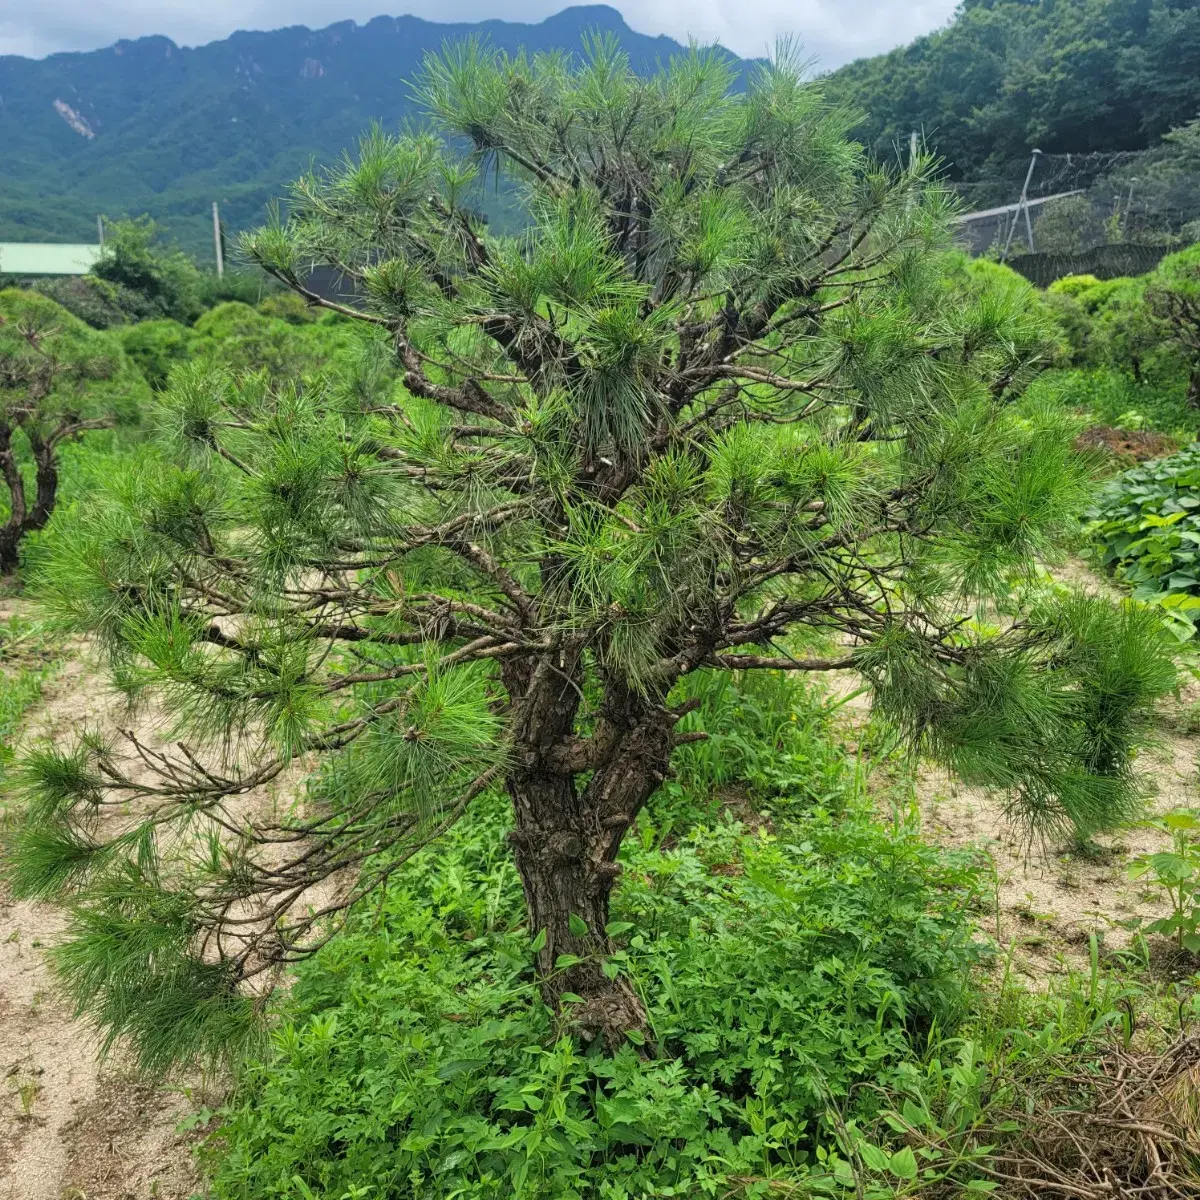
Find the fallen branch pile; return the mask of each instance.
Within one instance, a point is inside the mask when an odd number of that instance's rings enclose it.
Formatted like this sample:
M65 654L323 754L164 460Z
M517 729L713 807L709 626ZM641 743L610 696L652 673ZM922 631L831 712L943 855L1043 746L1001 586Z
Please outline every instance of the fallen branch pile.
M979 1169L1002 1184L995 1196L1052 1200L1195 1200L1200 1196L1200 1035L1183 1035L1164 1051L1138 1051L1115 1045L1086 1072L1062 1076L1040 1095L1027 1096L1026 1108L1004 1112L994 1126L996 1151ZM1017 1133L1000 1134L998 1126L1019 1126Z

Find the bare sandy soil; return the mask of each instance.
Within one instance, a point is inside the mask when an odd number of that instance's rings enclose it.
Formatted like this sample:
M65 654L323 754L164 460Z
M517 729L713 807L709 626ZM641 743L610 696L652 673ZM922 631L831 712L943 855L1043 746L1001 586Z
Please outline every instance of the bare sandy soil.
M15 902L0 890L0 1071L6 1082L0 1101L0 1200L186 1200L201 1188L186 1140L174 1132L179 1121L201 1101L193 1089L150 1089L129 1081L118 1064L98 1065L96 1039L56 993L44 952L62 932L66 919L56 906L33 902ZM77 657L45 688L44 699L29 723L28 737L66 739L82 725L112 729L118 725L122 706L102 685L99 674Z
M996 890L979 919L1006 957L1011 950L1013 969L1037 984L1070 970L1086 969L1093 933L1102 953L1127 949L1135 935L1126 922L1135 917L1152 918L1164 915L1162 898L1128 876L1128 865L1140 855L1169 848L1170 838L1156 830L1139 826L1097 839L1091 853L1082 854L1069 846L1031 844L1025 831L1008 819L1003 798L964 786L944 771L923 762L910 782L926 838L947 847L978 849L989 856L996 870ZM1156 746L1142 755L1136 766L1149 788L1147 816L1200 805L1200 739L1182 715L1200 700L1200 685L1191 682L1162 706ZM1119 600L1122 594L1076 559L1054 567L1054 576L1073 587ZM869 697L856 695L841 711L850 737L856 741L869 717ZM848 696L862 686L860 676L846 671L831 681L835 693ZM895 801L898 780L887 770L877 773L874 785L888 802Z
M1013 967L1034 981L1086 965L1093 933L1102 952L1128 948L1134 935L1126 923L1133 917L1151 918L1163 915L1163 898L1128 877L1127 867L1137 856L1169 847L1170 838L1154 829L1136 828L1096 840L1095 850L1083 855L1068 846L1030 845L1023 831L1007 820L1001 800L974 789L962 787L943 772L921 768L915 787L926 838L951 847L977 847L989 854L995 867L997 890L980 922L1004 950L1013 949ZM1160 748L1146 755L1139 766L1157 785L1148 807L1153 814L1181 807L1195 807L1198 799L1196 756L1200 746L1193 737L1166 735Z

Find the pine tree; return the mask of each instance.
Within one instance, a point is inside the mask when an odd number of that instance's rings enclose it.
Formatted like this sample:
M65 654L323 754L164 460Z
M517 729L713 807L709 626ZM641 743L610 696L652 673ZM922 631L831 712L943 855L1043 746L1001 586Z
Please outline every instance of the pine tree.
M108 394L112 389L98 386L128 374L119 346L92 332L54 302L12 288L0 292L0 472L8 497L7 512L0 515L0 576L11 576L17 572L22 539L47 525L57 501L61 447L89 431L113 425L120 411L129 412L130 404Z
M75 928L58 961L77 998L114 1036L132 1035L147 1067L225 1046L287 965L333 935L347 912L494 787L512 797L511 849L525 889L530 942L545 996L585 1036L616 1042L645 1021L638 995L610 963L609 906L623 838L672 768L684 677L695 671L861 671L881 712L967 780L1001 790L1040 830L1100 829L1124 817L1138 800L1131 759L1171 668L1146 616L1079 596L1003 617L998 608L1067 530L1089 482L1064 413L1021 398L1053 343L1026 285L1003 272L947 279L941 266L951 205L929 160L885 169L846 137L852 121L785 59L759 69L741 93L721 57L697 51L642 80L610 43L594 42L580 64L556 55L510 59L470 43L427 63L420 91L437 131L365 136L356 155L296 183L287 214L245 240L245 253L288 286L364 327L363 351L346 369L284 387L195 366L176 372L158 423L172 459L139 461L68 533L49 569L51 603L68 622L98 638L130 697L154 696L174 723L175 749L127 751L96 738L35 753L25 765L29 809L12 845L12 882L19 894L76 896ZM514 239L492 238L474 205L493 172L522 187L531 224ZM314 770L303 803L269 818L239 805L299 761ZM324 300L305 285L313 263L337 269L353 302Z

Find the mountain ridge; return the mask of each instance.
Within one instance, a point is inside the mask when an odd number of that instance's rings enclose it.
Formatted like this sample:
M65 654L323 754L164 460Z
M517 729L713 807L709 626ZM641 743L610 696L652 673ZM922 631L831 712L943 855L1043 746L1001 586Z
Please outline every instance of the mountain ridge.
M0 240L92 240L96 214L151 213L186 247L201 253L209 246L210 201L218 200L231 229L259 222L265 206L313 159L326 161L348 147L374 121L394 129L411 111L410 81L426 52L465 35L483 36L502 50L578 50L586 32L615 34L640 72L686 48L669 37L637 34L612 7L596 5L568 8L534 25L496 20L442 24L411 16L380 16L366 22L343 21L315 30L299 24L272 31L245 31L196 47L181 47L165 36L123 39L102 50L62 52L39 59L0 55L0 144L6 145L6 178L0 190Z

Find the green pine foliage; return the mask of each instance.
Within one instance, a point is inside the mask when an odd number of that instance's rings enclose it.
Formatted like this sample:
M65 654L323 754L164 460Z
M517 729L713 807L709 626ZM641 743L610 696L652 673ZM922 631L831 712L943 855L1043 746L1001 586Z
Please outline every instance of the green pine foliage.
M135 425L149 390L113 335L92 329L54 301L35 293L12 288L0 290L0 479L0 575L16 572L23 545L48 524L58 499L60 470L65 448L96 430Z
M64 368L55 375L51 392L54 404L118 413L123 421L136 421L149 395L115 335L93 330L54 301L33 292L11 288L0 290L0 316L5 321L0 334L0 362L14 371L31 360L21 329L46 335L47 348Z
M1011 799L1013 814L1038 830L1085 835L1128 819L1141 794L1131 763L1174 672L1156 622L1098 599L1052 600L1012 617L1000 608L1074 532L1092 470L1073 450L1075 419L1025 389L1058 352L1057 332L1027 285L1002 270L944 271L951 202L930 159L884 168L847 137L853 121L785 58L759 68L743 94L721 56L691 52L651 79L638 78L612 41L595 40L581 66L559 55L508 58L470 42L428 62L420 92L433 128L395 138L376 129L343 161L298 180L287 213L244 241L245 254L293 290L362 328L362 345L302 379L233 371L200 355L175 367L155 413L159 452L129 459L61 535L43 573L45 598L64 629L91 635L132 704L156 702L172 747L130 766L130 747L87 740L30 757L23 778L29 813L9 849L17 893L73 899L79 916L60 963L77 1002L152 1069L235 1045L275 979L336 933L359 902L380 902L401 865L501 786L513 802L512 853L527 906L527 942L543 1002L586 1042L644 1045L656 1018L611 933L609 894L622 876L621 843L690 745L688 680L699 672L858 669L901 738ZM520 188L535 221L521 238L491 237L473 205L481 179L494 170ZM248 820L243 803L300 763L317 764L298 802ZM312 263L334 266L359 289L359 307L329 305L303 286ZM233 303L201 318L217 344L263 316ZM335 326L279 323L290 335L322 337ZM757 793L781 788L764 770Z

